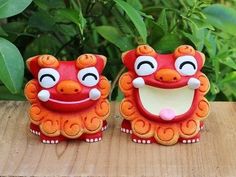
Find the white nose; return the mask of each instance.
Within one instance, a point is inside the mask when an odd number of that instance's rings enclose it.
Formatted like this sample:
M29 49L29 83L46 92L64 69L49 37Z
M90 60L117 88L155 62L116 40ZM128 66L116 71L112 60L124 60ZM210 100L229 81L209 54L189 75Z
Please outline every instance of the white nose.
M41 90L38 94L39 101L40 100L43 102L47 102L49 100L50 96L50 95L49 91L45 90Z

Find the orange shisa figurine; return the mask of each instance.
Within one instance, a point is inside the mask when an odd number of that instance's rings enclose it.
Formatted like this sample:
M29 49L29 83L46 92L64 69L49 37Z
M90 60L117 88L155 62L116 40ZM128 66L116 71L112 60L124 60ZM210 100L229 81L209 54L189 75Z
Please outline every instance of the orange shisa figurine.
M107 126L106 118L109 116L110 110L110 105L107 99L110 89L110 84L106 77L102 76L101 74L106 64L106 58L101 55L85 54L80 56L74 61L59 61L54 56L48 55L38 55L27 60L27 67L34 77L34 79L28 82L25 87L25 95L31 105L29 109L30 125L31 132L39 136L42 142L52 144L69 139L74 139L83 140L87 142L96 142L101 140L102 136L102 132Z
M120 112L124 119L121 126L121 131L132 134L131 137L134 142L147 144L152 143L156 143L164 145L172 145L178 142L187 143L194 143L199 141L200 137L200 130L204 126L203 121L207 116L209 112L209 104L207 100L204 96L208 91L210 87L208 79L201 71L205 61L205 57L203 53L196 51L193 47L186 45L179 46L172 54L159 54L151 47L147 45L139 45L136 49L128 51L122 54L122 61L129 71L122 75L119 81L119 86L125 97L120 104Z

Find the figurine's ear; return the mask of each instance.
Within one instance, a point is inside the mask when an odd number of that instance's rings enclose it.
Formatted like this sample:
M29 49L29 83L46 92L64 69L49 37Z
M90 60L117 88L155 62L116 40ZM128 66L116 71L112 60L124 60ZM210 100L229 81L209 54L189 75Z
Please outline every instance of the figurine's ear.
M203 52L197 51L200 55L201 56L202 64L202 68L204 66L205 62L205 54L201 53Z
M105 56L101 55L96 55L99 61L100 59L101 61L103 66L102 69L104 69L106 65L107 61L107 58Z
M123 52L121 56L123 64L124 62L125 64L125 61L127 57L126 57L129 52L131 52L131 50L125 52Z
M38 71L39 73L40 68L47 68L45 67L52 68L57 68L59 66L59 62L54 56L50 55L40 55L32 57L28 59L27 59L26 63L28 70L32 73L34 77L37 77Z

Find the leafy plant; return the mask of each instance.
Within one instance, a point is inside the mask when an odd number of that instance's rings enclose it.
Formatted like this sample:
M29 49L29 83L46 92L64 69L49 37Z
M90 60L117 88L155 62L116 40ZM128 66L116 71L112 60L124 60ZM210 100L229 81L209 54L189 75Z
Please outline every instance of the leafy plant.
M185 44L189 44L206 54L206 62L204 70L211 82L212 87L208 95L209 100L236 100L236 42L236 4L235 0L222 1L212 0L179 0L175 1L157 0L90 0L86 1L78 0L34 0L28 8L21 13L10 18L8 14L14 15L24 9L22 3L19 5L16 1L10 0L0 0L0 9L2 3L6 3L8 7L16 5L18 9L13 12L13 10L0 10L0 17L8 18L1 21L0 35L6 39L0 39L0 68L0 79L6 87L0 86L0 98L5 99L20 99L19 94L15 96L9 93L8 89L13 93L19 92L22 94L22 89L21 82L25 82L31 78L30 74L26 71L23 80L23 64L22 59L19 54L9 41L15 44L19 49L24 59L39 54L47 53L54 55L62 60L71 60L83 53L100 53L107 56L108 60L105 74L112 82L112 90L111 99L120 99L121 95L117 86L117 80L124 70L120 57L122 52L134 48L139 44L148 43L160 53L172 52L178 45ZM2 45L3 42L8 43L15 52L11 51L7 53L6 44ZM24 7L28 6L31 1L26 1ZM1 14L6 11L8 15L2 16ZM2 56L7 57L3 59Z

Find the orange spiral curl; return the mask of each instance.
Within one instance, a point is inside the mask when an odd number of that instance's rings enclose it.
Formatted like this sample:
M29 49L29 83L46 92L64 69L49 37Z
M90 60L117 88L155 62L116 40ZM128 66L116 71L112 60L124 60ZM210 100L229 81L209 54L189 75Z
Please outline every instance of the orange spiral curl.
M76 66L80 69L86 68L87 67L96 65L97 61L97 59L95 55L91 54L84 54L80 56L76 59Z
M53 116L48 116L44 119L43 119L40 125L40 129L43 133L48 135L49 136L59 136L60 134L60 120L58 116L57 117L55 116L51 117Z
M176 58L177 58L181 56L188 55L194 56L196 52L194 48L192 46L186 45L182 45L178 47L174 52L175 59Z
M140 117L135 119L131 122L133 133L140 137L149 138L149 137L153 137L154 133L154 124L150 123L148 120L144 119L140 116Z
M37 95L38 93L38 84L37 80L33 79L34 80L30 80L26 85L24 91L24 95L25 93L26 98L30 103L34 103L38 101Z
M61 120L61 134L66 137L72 139L77 138L83 134L84 130L83 128L81 119L73 117L69 117L71 116L67 117L63 117Z
M188 120L187 120L183 122L180 123L180 136L184 138L187 138L195 136L200 130L200 121L198 120L190 119Z
M111 86L111 85L107 78L103 76L100 78L100 81L98 85L99 87L100 92L101 90L101 96L102 98L106 98L109 94Z
M151 47L148 45L139 45L136 49L136 54L138 55L142 55L155 56L156 54L155 50Z
M164 125L158 126L157 127L155 130L155 134L154 136L157 142L164 145L172 145L176 143L177 143L179 137L178 128L176 125L177 124L173 124L169 126L168 125Z
M103 121L98 115L93 112L88 113L86 116L83 117L83 121L85 129L85 133L95 133L99 131L100 130L101 130L103 122Z
M59 62L54 56L50 55L41 55L40 57L39 55L38 62L39 66L43 67L47 67L56 68L59 66Z
M127 72L125 73L120 77L119 82L119 86L121 90L124 94L126 96L132 95L134 87L133 86L132 82L134 79L134 74L130 72Z

